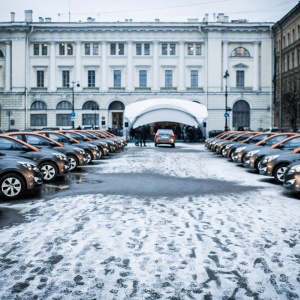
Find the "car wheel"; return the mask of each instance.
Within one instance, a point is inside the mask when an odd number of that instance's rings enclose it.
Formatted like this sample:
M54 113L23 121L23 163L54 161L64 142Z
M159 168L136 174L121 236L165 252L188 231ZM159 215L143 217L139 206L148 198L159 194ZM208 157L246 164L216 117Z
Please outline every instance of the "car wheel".
M48 182L50 182L54 180L57 176L58 172L57 168L54 163L50 162L45 162L40 165L40 168L43 174L43 181Z
M155 147L157 147L157 143L155 143Z
M263 158L264 157L260 157L256 159L255 164L254 166L257 173L259 173L259 165L261 161Z
M104 156L104 152L102 148L100 148L100 157L103 157Z
M86 152L87 157L88 161L88 164L91 164L92 162L92 153L89 151L85 150Z
M274 176L275 180L279 183L283 183L284 182L284 178L283 176L285 172L285 171L287 168L287 164L281 164L277 166L276 166L274 170Z
M232 150L229 155L231 161L233 161L233 157L235 152L233 151L235 150Z
M172 147L175 148L175 144L176 143L172 144Z
M20 197L25 191L25 182L23 178L19 175L14 173L8 173L1 178L0 183L0 196L7 199L11 199L12 200Z
M77 159L76 157L72 155L69 155L67 156L70 164L70 171L76 170L78 168L78 164L79 164Z

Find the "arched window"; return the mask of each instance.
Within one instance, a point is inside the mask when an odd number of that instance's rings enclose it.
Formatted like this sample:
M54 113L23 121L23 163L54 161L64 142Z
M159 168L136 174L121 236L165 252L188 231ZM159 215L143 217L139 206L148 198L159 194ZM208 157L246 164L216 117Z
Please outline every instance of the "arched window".
M58 103L56 109L59 110L71 110L72 108L72 104L70 102L66 101L62 101Z
M2 50L0 48L0 58L4 58L4 54Z
M36 101L34 102L33 102L30 109L33 110L45 110L47 109L47 105L44 102L40 101Z
M243 127L250 128L250 108L249 104L245 101L244 100L240 100L236 102L233 107L233 122L232 126L236 128Z
M249 52L246 48L242 47L238 47L234 49L231 54L231 57L250 57L250 53Z
M94 101L88 101L84 103L82 109L87 110L91 110L96 107L99 107L97 103Z
M124 104L120 101L113 101L109 106L109 110L124 110L125 108Z

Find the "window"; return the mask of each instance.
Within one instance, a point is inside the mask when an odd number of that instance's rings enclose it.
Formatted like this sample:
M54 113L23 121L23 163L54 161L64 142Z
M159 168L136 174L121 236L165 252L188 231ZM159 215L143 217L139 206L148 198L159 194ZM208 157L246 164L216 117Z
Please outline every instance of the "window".
M30 109L33 110L45 110L47 109L47 105L44 102L40 101L34 101L32 104Z
M62 87L69 87L70 77L70 71L66 70L63 70L62 73Z
M300 39L300 25L297 26L298 32L298 39Z
M70 102L66 101L62 101L58 103L56 109L59 110L71 110L72 108L72 104Z
M93 43L93 55L98 55L99 53L99 44L97 43Z
M56 126L72 126L71 118L71 114L69 113L67 114L56 114Z
M30 117L30 126L34 126L32 127L39 126L47 126L47 114L31 114Z
M190 43L187 45L187 49L188 55L201 55L202 53L202 48L200 43Z
M296 36L294 28L292 31L292 42L295 42L296 40Z
M42 44L42 55L47 55L48 51L48 45L46 44Z
M292 68L296 67L295 66L295 55L293 51L291 55L292 55Z
M237 71L236 72L236 87L242 88L246 85L244 85L244 81L245 71L239 70Z
M67 55L73 55L73 45L71 44L67 44Z
M162 44L162 55L168 55L168 44Z
M287 36L287 46L290 45L291 41L290 40L290 33L288 33Z
M150 44L144 44L144 55L150 55Z
M136 55L142 55L142 44L136 44Z
M300 66L300 48L298 48L297 51L298 62L298 66Z
M86 102L83 104L83 105L82 109L85 110L91 110L95 108L95 107L99 107L97 103L94 101L90 100Z
M173 75L173 74L172 70L165 70L165 87L172 87Z
M95 71L93 70L89 70L88 73L88 87L95 87Z
M39 44L34 44L33 47L33 54L38 56L39 54Z
M65 55L65 44L61 43L59 45L59 55Z
M44 87L44 71L40 70L38 71L37 72L37 87Z
M4 55L2 50L0 48L0 58L4 58Z
M145 70L140 70L139 73L139 87L147 87L147 71Z
M170 55L175 55L176 53L176 44L170 44Z
M124 55L124 43L114 43L110 44L110 54L113 55Z
M239 47L235 49L232 52L231 57L250 57L250 54L248 50L243 47Z
M197 88L198 86L198 70L191 70L191 87Z
M90 55L90 43L85 43L85 55Z
M114 83L114 87L121 87L121 70L114 70L114 79L113 77Z
M162 46L162 55L175 55L176 53L176 44L174 43L169 44L167 43L163 43Z

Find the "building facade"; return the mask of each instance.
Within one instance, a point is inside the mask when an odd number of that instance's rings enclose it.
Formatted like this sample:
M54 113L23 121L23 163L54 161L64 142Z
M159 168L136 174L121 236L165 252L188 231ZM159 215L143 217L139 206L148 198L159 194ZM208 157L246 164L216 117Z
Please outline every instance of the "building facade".
M274 82L274 121L276 126L287 129L292 129L293 121L293 111L286 107L284 101L286 95L291 92L298 96L298 102L300 102L300 25L300 3L273 26L274 36L275 61ZM296 119L294 124L296 128L300 128L300 111L294 116ZM293 110L299 110L300 107L290 108Z
M201 23L196 19L189 19L185 22L133 22L129 19L122 22L99 23L90 18L85 22L62 23L40 18L38 22L32 22L32 11L25 11L25 20L21 22L15 21L14 14L11 14L11 22L0 23L0 127L5 130L15 128L69 127L83 125L98 125L102 128L122 128L124 124L124 109L128 104L149 99L164 98L188 100L200 103L207 107L208 116L203 125L205 131L224 128L226 122L231 130L241 126L253 129L264 128L272 125L272 68L273 64L272 23L251 23L245 20L229 21L227 16L219 14L213 22L209 22L207 14Z

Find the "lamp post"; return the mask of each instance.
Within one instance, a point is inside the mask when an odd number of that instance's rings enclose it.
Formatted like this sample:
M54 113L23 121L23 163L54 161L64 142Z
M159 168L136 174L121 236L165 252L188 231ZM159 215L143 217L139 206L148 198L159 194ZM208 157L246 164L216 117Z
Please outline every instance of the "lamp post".
M96 129L96 124L97 126L96 122L97 124L96 119L96 114L97 116L96 112L98 110L99 112L99 106L93 106L92 109L94 112L94 129Z
M228 97L227 88L227 79L229 76L229 74L227 70L226 69L224 77L222 78L225 78L225 115L224 113L225 121L225 131L228 131L228 125L227 121L229 116L228 112L227 101L227 95Z
M75 126L75 107L74 90L75 84L77 83L76 87L80 87L80 85L78 81L73 81L68 83L68 86L69 88L71 83L72 85L72 110L71 117L72 127L74 130Z

